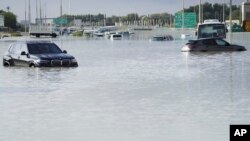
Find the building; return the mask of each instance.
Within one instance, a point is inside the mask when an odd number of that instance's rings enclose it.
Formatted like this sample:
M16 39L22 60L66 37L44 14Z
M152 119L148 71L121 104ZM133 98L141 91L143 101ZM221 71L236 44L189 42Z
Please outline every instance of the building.
M81 27L83 24L81 19L74 19L73 24L73 25L77 27Z
M242 5L242 21L249 21L250 19L250 1L248 2L243 2Z
M4 16L0 14L0 27L4 27Z

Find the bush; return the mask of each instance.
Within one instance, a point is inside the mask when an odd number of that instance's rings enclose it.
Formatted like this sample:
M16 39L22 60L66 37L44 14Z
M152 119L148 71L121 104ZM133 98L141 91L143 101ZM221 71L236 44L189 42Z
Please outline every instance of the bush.
M20 32L14 32L10 33L12 37L18 37L22 36Z
M77 31L71 34L74 36L78 36L79 37L83 36L83 31Z

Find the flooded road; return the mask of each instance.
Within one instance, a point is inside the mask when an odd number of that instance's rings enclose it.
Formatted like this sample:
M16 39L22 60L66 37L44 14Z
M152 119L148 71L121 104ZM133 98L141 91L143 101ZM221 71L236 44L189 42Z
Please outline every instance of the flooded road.
M5 68L0 65L0 141L77 141L81 140L92 141L197 141L229 141L229 124L250 124L250 46L245 47L249 50L245 52L197 53L181 53L180 50L185 41L161 42L150 42L146 40L125 40L121 41L99 40L83 40L79 38L71 39L55 40L56 43L71 54L75 56L79 64L79 68L19 68L15 67ZM12 41L0 41L0 54L2 55Z

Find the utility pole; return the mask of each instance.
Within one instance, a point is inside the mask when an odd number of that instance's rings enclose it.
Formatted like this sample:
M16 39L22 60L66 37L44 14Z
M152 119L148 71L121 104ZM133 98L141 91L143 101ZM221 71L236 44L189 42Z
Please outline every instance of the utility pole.
M25 1L25 34L27 31L27 16L26 18L27 15L26 8L27 10L26 5L26 0Z
M223 7L223 22L225 22L225 0L224 0Z
M62 0L60 0L60 15L62 18Z
M31 11L30 0L29 1L29 26L30 28L31 20Z
M199 0L199 23L203 23L201 21L201 0Z
M230 25L229 23L230 27L230 32L232 32L232 0L230 0L230 17L229 21L230 19Z
M41 0L39 1L40 3L40 25L42 25L42 11L41 4Z
M229 32L230 37L229 38L231 44L232 42L232 0L230 0L230 9L229 22L230 31Z
M36 21L35 19L36 25L38 21L38 4L37 0L36 1L36 19L35 17Z
M69 0L69 2L68 7L69 5L68 10L68 14L71 15L71 0Z
M184 29L184 18L185 20L184 15L184 0L182 0L182 32Z

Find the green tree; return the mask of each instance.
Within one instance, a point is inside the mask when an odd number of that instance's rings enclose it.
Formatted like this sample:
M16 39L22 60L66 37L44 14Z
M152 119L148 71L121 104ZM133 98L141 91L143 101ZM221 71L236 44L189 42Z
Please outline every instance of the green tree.
M16 15L15 15L11 12L4 12L4 24L7 28L8 27L12 29L16 29L17 22Z

